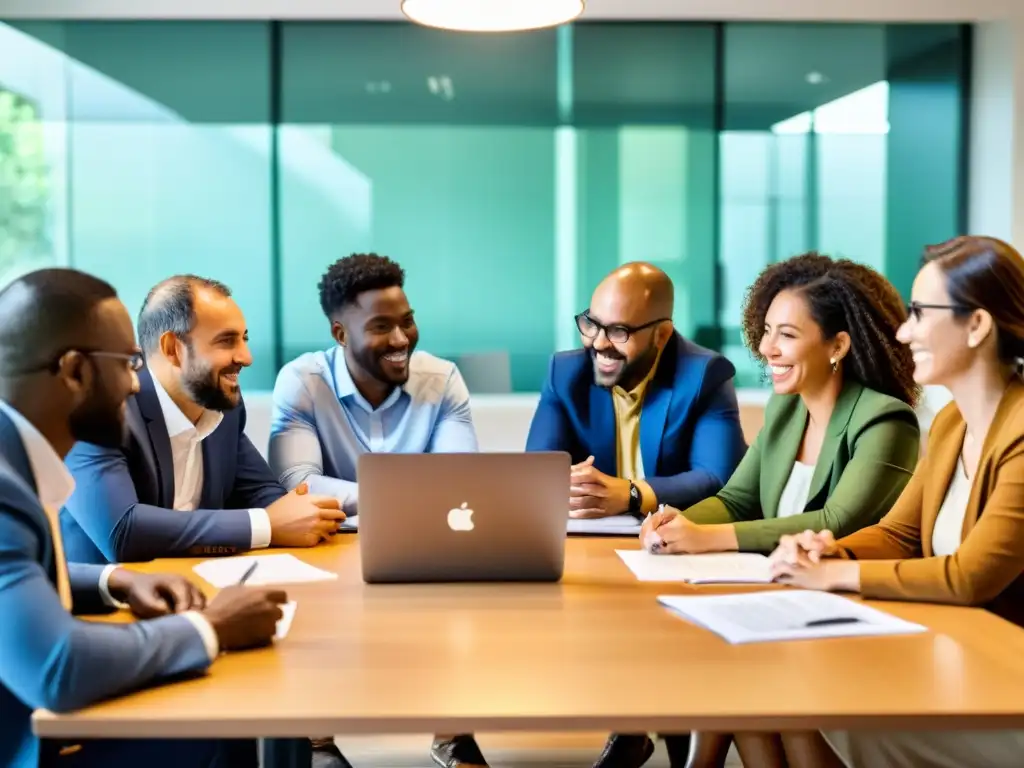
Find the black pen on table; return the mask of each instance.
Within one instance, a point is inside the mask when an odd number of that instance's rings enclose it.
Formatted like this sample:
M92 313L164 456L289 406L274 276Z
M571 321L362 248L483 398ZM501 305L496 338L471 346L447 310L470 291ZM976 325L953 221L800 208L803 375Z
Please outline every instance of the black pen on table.
M255 571L257 567L259 562L258 560L254 560L253 562L245 572L242 576L238 583L239 586L244 585L252 575Z

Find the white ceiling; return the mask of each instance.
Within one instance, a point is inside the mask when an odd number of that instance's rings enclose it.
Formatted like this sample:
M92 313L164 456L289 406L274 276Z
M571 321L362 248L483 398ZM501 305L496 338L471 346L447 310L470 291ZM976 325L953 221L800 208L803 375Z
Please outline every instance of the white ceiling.
M1024 16L1024 0L589 0L585 19L737 20L920 21L980 21ZM247 18L304 19L372 19L385 20L402 18L398 0L0 0L0 18L197 18L243 19Z

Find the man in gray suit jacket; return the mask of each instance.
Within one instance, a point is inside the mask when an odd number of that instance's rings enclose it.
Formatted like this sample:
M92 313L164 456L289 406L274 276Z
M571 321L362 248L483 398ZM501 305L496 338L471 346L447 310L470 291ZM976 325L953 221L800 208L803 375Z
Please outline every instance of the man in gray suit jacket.
M253 741L194 741L96 740L75 747L35 739L29 719L34 708L67 711L165 679L206 670L220 653L270 643L287 596L281 591L239 587L223 590L208 606L201 591L182 577L136 574L115 565L70 565L64 558L57 512L73 489L73 481L62 460L77 439L118 446L124 429L125 400L138 385L136 374L141 359L128 314L109 284L75 270L45 269L21 277L0 292L0 518L0 722L0 766L38 766L126 768L179 768L256 766L256 750ZM89 623L75 619L73 613L128 608L145 621L128 624Z

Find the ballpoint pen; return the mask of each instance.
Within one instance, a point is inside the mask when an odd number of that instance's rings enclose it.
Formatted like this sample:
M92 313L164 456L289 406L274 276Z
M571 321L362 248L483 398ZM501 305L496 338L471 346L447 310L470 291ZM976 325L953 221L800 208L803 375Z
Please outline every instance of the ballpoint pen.
M252 575L256 569L259 563L258 559L253 561L253 562L245 572L242 576L238 583L240 585L244 585Z

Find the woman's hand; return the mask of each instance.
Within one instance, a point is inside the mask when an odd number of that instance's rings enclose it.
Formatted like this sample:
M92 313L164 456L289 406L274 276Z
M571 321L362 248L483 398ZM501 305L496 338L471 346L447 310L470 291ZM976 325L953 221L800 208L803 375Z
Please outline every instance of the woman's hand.
M806 530L798 534L783 536L769 558L770 562L773 566L778 563L787 564L792 566L815 564L839 550L831 531L825 530L818 532Z
M857 561L836 559L813 563L807 561L797 564L780 561L771 562L771 574L774 581L784 584L812 590L860 592L859 564Z

